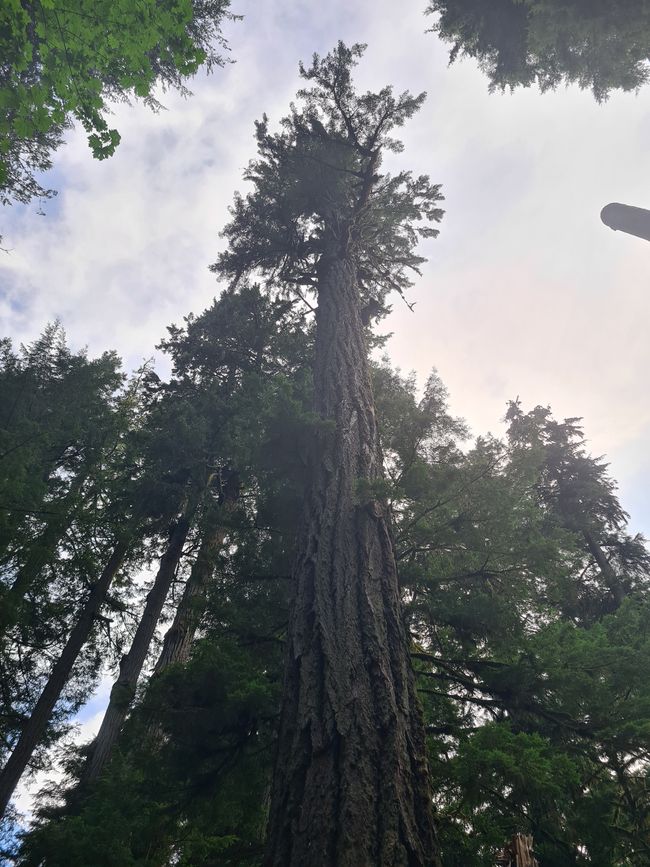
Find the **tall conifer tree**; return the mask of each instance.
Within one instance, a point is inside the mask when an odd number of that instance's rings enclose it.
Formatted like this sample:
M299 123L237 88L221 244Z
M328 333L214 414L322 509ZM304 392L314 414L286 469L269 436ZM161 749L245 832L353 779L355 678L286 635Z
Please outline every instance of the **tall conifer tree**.
M270 133L266 118L256 126L259 156L246 173L255 190L234 203L233 218L224 233L230 244L215 268L235 281L246 273L261 273L270 291L317 294L313 406L323 425L310 454L310 476L303 509L303 533L295 570L295 595L289 629L282 715L272 797L267 865L349 867L434 864L437 858L421 715L410 666L388 508L379 491L383 470L361 309L370 303L376 310L391 290L402 293L409 284L408 273L424 261L414 252L417 240L437 233L423 222L440 220L439 189L425 177L381 172L383 154L402 148L390 135L419 109L425 96L395 95L390 88L357 96L350 75L364 47L339 44L332 53L300 71L310 86L299 93L303 107L293 107L278 133Z

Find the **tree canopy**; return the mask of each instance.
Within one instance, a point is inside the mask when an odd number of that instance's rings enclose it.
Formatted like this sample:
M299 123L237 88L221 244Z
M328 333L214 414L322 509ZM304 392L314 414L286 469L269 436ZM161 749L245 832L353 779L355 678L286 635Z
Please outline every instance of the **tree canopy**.
M650 72L650 4L645 0L588 0L476 0L430 0L428 10L436 19L432 29L445 41L452 44L451 60L464 56L474 58L488 77L492 88L504 89L537 84L542 91L555 88L562 83L576 83L582 88L591 90L597 100L602 101L614 90L636 90L647 82Z
M445 388L434 371L423 389L384 362L372 370L386 466L384 489L395 519L395 542L424 715L443 864L492 867L496 851L517 831L532 833L540 862L575 867L649 865L647 773L650 744L648 740L648 555L642 540L623 558L629 538L614 483L584 447L576 420L554 421L547 408L512 406L504 439L481 437L469 442L467 428L449 413ZM309 433L316 421L310 416L305 344L289 364L281 359L262 401L262 423L238 455L243 471L238 513L228 518L228 540L215 554L189 658L175 662L144 681L106 771L80 805L62 804L59 783L42 799L39 819L23 841L19 865L133 864L157 867L172 857L181 865L231 864L258 867L262 863L264 830L282 690L283 651L288 627L291 564L295 554ZM173 350L183 370L200 371L205 386L219 376L222 318L217 307L172 332ZM184 581L209 523L196 524L181 572ZM600 566L608 562L625 593L617 604ZM606 559L600 563L581 532L587 524ZM71 755L67 773L74 784L85 759ZM233 430L256 419L252 403ZM143 608L140 595L127 602L135 618ZM573 504L568 523L563 490ZM107 609L116 635L120 621ZM261 307L261 330L270 323Z
M157 109L156 88L174 88L188 94L187 81L204 63L208 69L224 64L226 44L221 32L221 23L228 14L229 0L117 0L113 2L94 0L37 0L29 4L13 0L0 8L0 201L7 205L12 199L23 202L48 193L41 185L37 174L51 167L52 152L60 145L65 129L76 121L84 127L93 156L101 160L113 154L120 140L119 132L108 123L111 103L136 98Z
M259 158L251 162L243 178L254 183L254 191L244 197L237 195L231 211L232 219L222 233L229 243L213 270L236 282L243 274L258 273L266 279L268 286L285 292L316 291L319 262L333 249L348 250L354 262L362 302L381 301L392 291L402 293L410 284L410 275L425 261L415 249L419 240L439 234L432 224L442 218L440 185L432 184L427 176L414 177L412 172L380 173L384 153L403 149L393 133L420 109L427 94L394 94L391 86L374 93L356 94L351 75L366 46L339 43L335 51L323 58L315 54L310 68L300 67L301 77L311 85L299 91L300 107L292 106L292 113L281 120L279 132L270 132L268 117L255 124Z

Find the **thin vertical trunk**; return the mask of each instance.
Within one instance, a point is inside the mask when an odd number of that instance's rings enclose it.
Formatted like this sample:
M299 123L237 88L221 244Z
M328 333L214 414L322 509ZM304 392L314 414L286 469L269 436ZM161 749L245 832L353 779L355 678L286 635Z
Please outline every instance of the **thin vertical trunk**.
M172 624L164 637L162 649L153 671L153 675L159 674L170 665L187 661L206 606L206 591L212 575L215 559L228 533L228 528L224 521L235 509L239 496L238 477L234 472L225 483L221 508L213 514L210 521L203 534L198 553L186 584Z
M348 259L331 257L320 265L314 374L315 410L331 424L314 455L304 517L304 534L295 572L295 594L289 628L284 694L274 780L266 866L271 867L415 867L438 864L426 759L424 730L408 652L389 517L385 504L373 498L368 486L382 477L382 462L354 266Z
M4 769L0 774L0 816L3 815L16 786L45 732L53 710L68 680L73 667L92 630L94 621L105 599L113 579L121 565L128 550L129 540L125 538L117 543L102 573L92 589L88 598L61 654L54 667L29 719L24 726L14 749Z
M220 501L220 508L208 516L197 555L193 564L172 624L165 635L161 651L152 673L152 679L160 674L171 664L188 662L195 637L205 611L207 599L206 593L213 573L215 559L228 533L227 519L236 508L239 497L239 475L231 472L225 480ZM148 747L155 752L165 744L166 736L157 714L153 714L147 727ZM164 827L159 834L152 824L150 831L149 844L153 851L168 852L169 846L165 841Z
M560 511L565 528L581 536L588 551L594 559L604 581L612 595L616 608L620 607L624 600L626 595L625 589L620 579L611 565L602 548L587 525L587 518L583 515L570 513L566 507L560 504Z
M604 580L611 592L617 608L622 604L625 598L625 590L619 578L607 558L604 552L589 530L583 529L582 534L589 551L594 558Z
M129 651L120 661L119 673L110 693L109 703L100 728L94 742L80 782L81 789L95 781L108 761L134 698L138 680L166 599L179 563L197 504L194 499L184 510L171 534L167 548L161 559L153 585L147 596L145 607Z

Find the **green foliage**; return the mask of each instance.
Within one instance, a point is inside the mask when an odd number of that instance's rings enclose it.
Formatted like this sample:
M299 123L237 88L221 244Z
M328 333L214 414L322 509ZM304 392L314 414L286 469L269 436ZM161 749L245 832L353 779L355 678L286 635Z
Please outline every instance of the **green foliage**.
M429 758L445 865L492 867L495 851L517 831L532 833L540 862L567 867L648 864L650 726L648 556L642 539L626 533L626 516L604 462L587 454L577 419L556 422L544 407L525 413L517 403L510 405L506 440L482 437L467 445L467 427L448 412L446 391L434 372L422 388L384 362L372 369L387 477L379 488L357 492L361 498L383 497L391 506L404 598L427 725ZM311 414L310 333L302 304L267 297L247 284L224 293L207 312L171 329L163 346L173 360L173 378L165 384L147 369L136 378L135 391L106 406L134 408L115 460L102 472L107 536L128 501L149 504L139 531L141 548L156 554L189 479L215 476L190 540L188 561L220 499L219 467L236 467L241 477L241 506L228 522L228 540L216 557L206 600L201 602L201 631L188 664L171 666L142 687L113 759L97 787L76 801L73 790L62 805L60 784L44 799L35 829L25 836L18 864L105 864L260 865L282 679L282 664L301 500L309 447L329 431ZM50 452L31 442L9 454L37 466ZM108 654L100 632L79 671ZM131 618L138 617L140 594L117 593ZM28 528L7 528L9 550L29 540ZM55 452L76 473L86 451ZM23 496L45 496L27 470ZM48 351L37 352L44 383L51 375ZM71 688L82 701L91 682L86 673ZM6 347L7 371L19 371L22 361ZM75 429L82 444L89 426L80 410ZM16 404L14 437L29 429ZM77 779L82 762L75 752L69 764L70 781ZM52 616L43 599L32 609L46 622Z
M256 863L248 859L259 853L264 826L265 790L268 784L271 757L269 723L276 714L279 683L268 675L280 667L279 660L267 655L262 658L254 645L244 646L222 635L199 643L191 662L183 668L170 668L153 683L139 712L134 716L109 769L78 812L61 817L57 811L45 815L25 840L19 864L78 865L153 867L167 862L171 852L178 865ZM151 719L156 719L156 730L152 736Z
M96 460L111 424L114 395L123 382L118 360L114 353L107 353L97 360L89 361L84 353L74 354L68 349L61 326L56 324L47 328L39 340L15 353L8 341L3 342L0 363L0 387L2 391L2 409L0 417L0 452L2 463L0 482L0 550L6 557L20 522L39 521L39 515L48 515L43 502L61 497L70 486L70 479ZM32 534L38 525L29 527Z
M478 690L463 698L489 711L491 722L458 729L457 749L448 751L444 762L438 754L434 771L442 786L444 835L454 839L460 827L470 822L482 844L491 839L493 848L522 828L535 835L537 852L551 864L648 864L646 843L648 806L645 784L648 756L648 692L643 673L648 653L647 613L647 602L640 608L626 605L597 625L584 630L562 621L540 630L529 639L527 666L536 676L521 676L521 666L479 667ZM468 863L484 863L479 850Z
M129 445L138 473L132 495L146 506L140 534L149 538L152 556L158 549L156 536L178 508L179 497L191 480L208 486L191 534L188 561L214 517L221 521L222 473L236 471L241 483L240 508L227 516L228 546L214 562L214 599L205 613L205 600L196 598L197 614L214 640L198 645L191 664L157 674L123 736L119 750L99 786L89 791L69 791L65 809L44 810L42 827L25 842L24 858L41 857L27 853L47 851L49 860L77 857L81 863L102 863L105 833L121 837L114 849L116 863L152 863L171 852L185 865L235 852L239 860L259 850L264 824L264 794L270 767L270 727L275 719L281 667L281 635L286 619L286 577L291 568L298 496L304 466L294 447L294 437L306 441L312 416L305 411L311 384L304 370L309 340L302 313L291 303L269 300L254 287L242 286L238 292L228 291L202 316L188 318L185 328L172 327L163 348L173 356L174 374L167 384L148 370L140 378L146 397L144 413L129 435ZM111 804L118 787L123 799L143 807L127 821L124 807ZM74 757L70 766L71 782L77 779L81 763ZM137 614L138 598L133 598L127 610ZM250 584L242 588L241 573L252 576ZM258 659L259 673L251 671Z
M625 539L624 515L602 463L586 455L574 419L559 425L539 409L525 415L513 404L508 445L484 439L431 480L427 495L422 473L409 499L396 490L398 551L407 588L418 670L431 734L430 755L445 864L492 864L495 850L516 831L532 832L543 864L619 864L647 863L645 839L649 803L643 788L649 757L646 730L649 695L643 674L647 652L647 553L637 537L637 559L630 582L613 555L610 565L626 590L623 601L612 607L609 587L582 533L586 521L600 552L617 551L616 538ZM394 456L393 476L401 481L414 449L404 441Z
M23 720L48 675L49 661L43 649L55 655L67 635L72 614L88 592L88 576L99 570L113 542L115 526L106 518L110 508L105 504L116 496L112 479L126 426L125 402L130 399L124 390L118 357L109 352L97 359L88 359L85 353L71 353L59 324L48 327L36 342L15 352L5 340L0 375L0 634L0 730L2 755L13 745ZM61 703L58 722L79 707L95 684L99 666L97 647L80 665Z
M634 559L619 558L618 551L629 550L624 515L604 463L587 455L576 419L556 423L546 408L524 413L518 404L510 405L507 442L481 437L468 450L458 448L467 432L447 411L445 390L434 376L419 400L413 377L405 378L384 365L374 371L374 383L394 517L397 554L414 645L414 658L429 731L429 755L444 864L493 866L496 851L516 832L533 833L540 864L647 864L648 774L647 598L648 560L642 538L634 537ZM624 592L616 603L600 566L608 564ZM591 549L584 538L584 527L590 531Z
M83 124L93 156L101 160L113 154L121 138L117 130L109 126L110 102L139 98L154 109L159 107L154 94L157 87L185 90L185 82L205 63L209 69L225 62L219 50L226 46L219 27L227 14L229 0L139 0L40 0L27 4L12 0L0 8L0 200L6 204L13 198L24 203L34 196L46 194L33 175L50 167L52 151L60 144L63 131L75 120Z
M420 238L435 237L438 231L427 224L441 220L440 189L425 176L415 177L405 170L394 176L380 172L383 151L401 151L401 143L390 135L421 107L425 94L414 97L406 92L396 97L388 86L377 93L355 94L351 78L352 70L362 55L365 46L340 44L324 59L315 54L310 68L300 67L301 76L311 85L299 91L300 107L293 106L291 115L280 120L281 132L271 133L267 117L255 124L259 158L251 162L244 176L255 188L245 198L238 194L231 210L232 220L223 233L230 243L213 269L237 283L243 275L254 273L265 278L267 287L297 295L316 286L318 264L322 257L348 253L355 263L362 300L382 300L389 291L403 292L410 284L409 276L424 260L414 252Z
M650 560L645 541L640 535L632 536L625 532L627 517L616 496L616 483L607 475L607 464L586 454L580 419L572 418L556 423L549 409L539 406L524 414L518 402L512 402L505 417L509 423L508 436L513 453L512 461L523 467L533 468L538 475L534 490L538 505L550 518L577 537L581 556L582 580L580 588L575 586L562 598L557 599L564 613L576 619L589 620L617 607L627 595L647 592Z
M433 29L444 40L452 44L451 61L463 55L476 59L489 80L492 88L506 89L537 84L543 91L555 88L561 83L577 83L581 88L590 89L598 101L604 100L612 90L636 90L648 81L650 53L648 34L650 30L650 5L644 0L589 0L489 0L430 0L427 12L437 15Z

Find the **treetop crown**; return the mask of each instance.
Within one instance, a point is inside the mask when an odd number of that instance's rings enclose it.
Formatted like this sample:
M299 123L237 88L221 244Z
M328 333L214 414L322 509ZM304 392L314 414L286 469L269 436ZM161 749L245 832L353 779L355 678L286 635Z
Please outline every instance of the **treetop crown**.
M377 92L355 93L351 74L366 46L347 47L340 41L334 51L322 58L314 54L310 68L300 65L300 75L311 85L298 91L299 104L290 104L290 114L281 120L279 132L270 132L267 116L256 123L258 158L250 162L244 176L254 187L245 197L238 193L231 211L232 219L223 232L230 245L212 268L236 283L248 273L262 278L267 288L293 293L316 288L318 263L325 256L336 255L349 258L355 265L362 297L383 299L391 289L401 293L410 285L409 272L417 272L424 259L415 252L419 240L439 233L430 224L440 221L443 212L436 205L442 198L439 185L432 184L427 176L401 171L394 175L381 172L383 151L401 152L403 144L390 133L405 123L422 105L426 95L394 94L390 86Z

